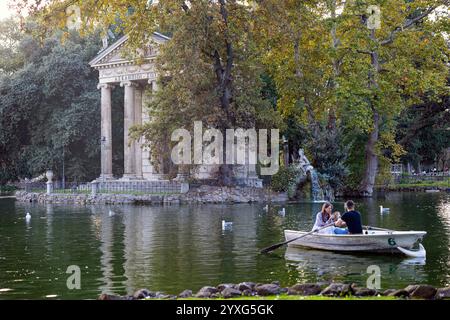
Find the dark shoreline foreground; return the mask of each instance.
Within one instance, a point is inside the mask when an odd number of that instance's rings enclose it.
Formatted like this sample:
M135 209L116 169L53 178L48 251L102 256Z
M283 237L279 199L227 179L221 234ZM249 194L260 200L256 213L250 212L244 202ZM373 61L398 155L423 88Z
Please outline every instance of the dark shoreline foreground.
M250 299L268 299L276 297L282 301L284 297L295 298L296 295L301 299L305 297L319 296L324 299L343 298L373 298L374 300L386 297L405 299L416 299L437 300L450 299L450 287L442 288L438 288L428 285L410 285L402 289L390 289L382 291L360 287L355 284L333 283L317 283L297 284L291 287L283 287L276 281L269 284L257 284L253 282L244 282L237 284L221 284L216 287L208 286L202 288L195 294L190 290L185 290L177 295L172 295L161 292L154 292L147 289L141 289L137 291L131 296L123 296L107 294L101 294L97 300L137 300L166 299L170 300L183 299L237 299L241 298Z

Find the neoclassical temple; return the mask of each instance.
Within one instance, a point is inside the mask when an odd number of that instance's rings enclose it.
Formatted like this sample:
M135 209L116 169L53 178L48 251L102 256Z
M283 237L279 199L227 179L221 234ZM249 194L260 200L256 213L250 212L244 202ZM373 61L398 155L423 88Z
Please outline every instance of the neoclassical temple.
M143 108L146 103L146 90L157 90L157 78L155 70L155 59L158 53L158 47L149 45L145 50L144 64L139 65L123 57L122 50L128 40L128 36L124 36L109 47L103 49L89 64L99 72L99 83L98 87L101 91L101 180L113 179L112 164L112 129L111 100L112 90L119 86L124 87L124 174L123 179L134 180L160 180L161 174L156 173L150 161L149 149L142 149L142 145L145 141L132 141L129 136L130 128L134 125L149 121L149 117ZM152 39L157 44L162 44L170 39L159 33L154 33Z
M114 179L112 169L112 151L113 147L112 134L112 119L111 102L112 90L120 86L124 88L124 174L120 181L157 181L163 179L163 173L156 171L150 160L150 152L147 148L143 148L144 140L134 141L129 137L130 129L133 125L141 124L151 120L143 105L147 105L146 100L150 96L144 92L158 90L156 69L155 65L159 47L171 39L157 32L152 34L153 45L149 44L142 52L144 57L143 62L139 64L124 57L123 50L129 37L124 36L110 46L105 46L89 64L99 72L99 83L98 87L101 91L101 174L98 180L106 182ZM262 180L258 179L255 170L248 170L248 166L235 166L235 176L239 178L243 185L262 187ZM211 179L217 166L198 166L193 174L200 179Z

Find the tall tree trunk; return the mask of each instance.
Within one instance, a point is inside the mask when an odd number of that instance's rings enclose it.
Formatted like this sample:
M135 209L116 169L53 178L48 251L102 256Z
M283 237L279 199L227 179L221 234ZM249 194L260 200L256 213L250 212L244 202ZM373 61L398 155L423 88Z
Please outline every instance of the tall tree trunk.
M233 166L231 165L226 163L227 152L226 145L226 131L222 129L223 138L224 136L223 143L223 162L219 167L219 184L225 186L230 186L234 183Z
M373 118L373 129L369 136L365 149L365 168L362 180L359 187L359 191L360 195L365 196L372 196L375 183L375 179L377 174L378 164L378 156L376 152L376 145L378 141L379 135L379 116L378 112L374 111Z
M340 71L341 61L337 57L337 50L339 46L340 42L337 36L336 8L337 8L336 0L331 0L327 3L330 10L332 24L330 32L331 34L331 43L333 54L332 61L333 73L332 78L330 82L330 89L335 93L337 86L337 79L340 75ZM336 109L337 107L334 103L330 108L328 116L328 120L327 129L335 135L336 129Z
M220 13L224 27L224 41L226 56L223 62L217 50L214 53L215 58L214 67L218 83L218 87L220 94L220 100L221 108L225 111L226 119L222 119L221 131L224 137L226 137L226 129L230 129L234 123L234 120L230 113L230 108L233 96L232 91L232 71L234 64L234 52L229 33L228 18L228 10L226 6L225 0L219 0L220 8ZM229 186L233 184L233 170L232 165L226 163L226 139L224 139L223 152L223 162L219 168L219 184Z
M304 75L303 71L301 67L301 61L300 42L302 34L299 30L295 36L294 45L294 51L295 73L296 78L299 80L299 86L304 80ZM317 137L319 129L319 125L315 118L313 109L309 97L308 93L305 89L304 94L304 102L307 113L308 125L313 137Z
M373 127L365 147L365 168L362 179L359 186L359 192L361 196L370 197L372 196L375 183L375 179L378 171L378 157L376 149L376 145L379 139L379 128L380 116L377 109L378 98L376 92L370 101L373 117ZM368 87L373 90L379 89L378 88L377 76L381 69L380 66L378 53L376 49L370 52L371 64L372 68L369 72L369 82ZM372 41L376 41L375 30L371 30L370 34L370 38Z
M379 134L380 116L377 110L378 99L376 92L371 100L371 106L373 114L373 130L370 134L365 149L365 169L359 188L360 194L364 196L372 196L375 183L375 179L378 171L378 156L376 150L376 145L379 139ZM380 40L376 38L374 29L370 30L369 37L372 44L375 45L370 51L360 51L360 53L369 54L371 59L371 69L369 72L369 88L375 91L379 88L377 78L381 70L378 52L379 47L391 44L394 40L396 35L412 27L425 18L436 9L436 5L431 5L419 15L411 19L406 19L401 25L392 30L386 39ZM367 21L366 15L362 20L363 25L366 25Z

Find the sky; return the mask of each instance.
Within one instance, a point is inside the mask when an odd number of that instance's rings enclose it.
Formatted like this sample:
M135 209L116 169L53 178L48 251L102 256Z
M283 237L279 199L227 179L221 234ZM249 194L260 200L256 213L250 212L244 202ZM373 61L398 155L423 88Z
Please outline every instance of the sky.
M10 16L14 13L9 7L8 9L8 5L10 2L10 0L0 0L0 19L2 19L6 18Z

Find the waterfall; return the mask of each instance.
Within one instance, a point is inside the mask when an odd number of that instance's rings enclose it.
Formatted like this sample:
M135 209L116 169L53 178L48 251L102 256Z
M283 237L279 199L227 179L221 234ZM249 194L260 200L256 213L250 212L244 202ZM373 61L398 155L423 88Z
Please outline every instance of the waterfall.
M319 182L318 174L305 155L303 149L299 149L299 158L297 162L297 168L303 172L305 179L309 176L311 181L311 200L314 202L325 202L325 194ZM327 194L327 197L330 197L330 201L332 196L332 195Z
M312 169L309 170L309 171L311 179L311 196L313 201L318 202L324 201L324 193L320 185L318 176L316 170Z

